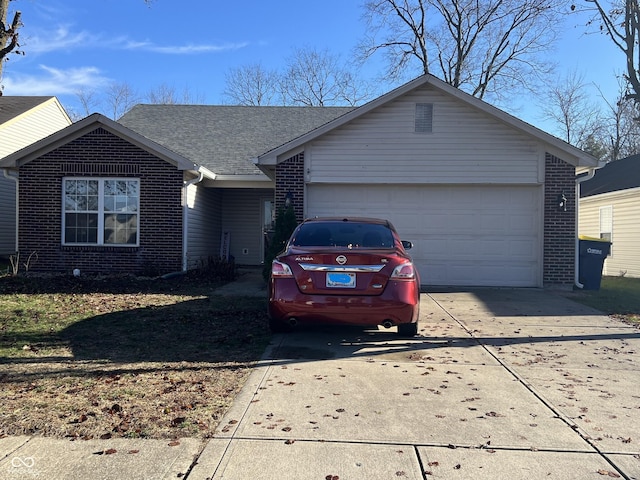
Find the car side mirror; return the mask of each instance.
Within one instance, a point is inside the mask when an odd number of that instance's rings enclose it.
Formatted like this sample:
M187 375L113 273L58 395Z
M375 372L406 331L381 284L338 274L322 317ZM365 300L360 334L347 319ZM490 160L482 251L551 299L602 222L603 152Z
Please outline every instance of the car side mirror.
M401 242L405 250L409 250L409 249L413 248L413 246L412 242L403 240Z

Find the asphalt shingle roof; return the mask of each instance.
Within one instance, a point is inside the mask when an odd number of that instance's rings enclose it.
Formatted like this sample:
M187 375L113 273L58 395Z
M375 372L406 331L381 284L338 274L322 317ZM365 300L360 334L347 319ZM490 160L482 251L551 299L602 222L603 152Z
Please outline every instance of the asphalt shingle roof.
M52 98L51 96L0 96L0 125L26 112L40 104Z
M331 121L354 109L350 107L299 107L180 105L136 105L117 122L154 141L217 174L226 175L260 175L260 171L250 160Z
M597 170L593 178L581 183L580 196L582 198L599 194L632 188L640 187L640 154L610 162L602 168Z

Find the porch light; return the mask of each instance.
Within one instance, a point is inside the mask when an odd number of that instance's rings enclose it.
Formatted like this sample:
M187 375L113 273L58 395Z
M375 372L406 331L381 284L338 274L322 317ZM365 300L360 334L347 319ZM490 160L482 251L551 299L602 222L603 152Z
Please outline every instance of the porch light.
M557 199L557 203L559 210L559 211L563 211L566 212L567 210L567 198L564 191L563 191L558 195Z
M291 191L289 190L286 195L284 200L284 204L285 208L288 208L292 206L293 200L293 195Z

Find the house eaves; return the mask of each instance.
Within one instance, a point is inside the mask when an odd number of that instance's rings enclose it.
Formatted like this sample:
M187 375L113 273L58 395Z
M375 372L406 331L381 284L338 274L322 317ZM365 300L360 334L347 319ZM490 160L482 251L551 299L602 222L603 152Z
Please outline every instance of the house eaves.
M415 79L336 119L257 157L251 160L266 174L272 176L274 167L279 163L304 150L304 145L329 132L387 103L392 101L421 86L428 85L449 95L483 112L508 126L526 134L545 144L546 151L577 167L599 167L598 159L560 139L489 104L452 86L432 75L426 74Z
M112 120L100 114L95 113L83 119L2 159L0 163L0 168L15 169L78 138L99 128L103 128L113 134L173 165L178 169L185 171L202 172L206 178L215 179L215 174L205 168L191 162L185 158Z

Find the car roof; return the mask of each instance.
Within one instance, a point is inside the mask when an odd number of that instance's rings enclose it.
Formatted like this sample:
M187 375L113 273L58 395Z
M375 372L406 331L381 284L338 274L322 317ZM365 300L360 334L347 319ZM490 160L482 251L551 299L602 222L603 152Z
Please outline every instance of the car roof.
M314 217L305 219L303 223L320 222L343 222L364 223L385 225L392 228L391 224L388 220L379 218L365 217Z

